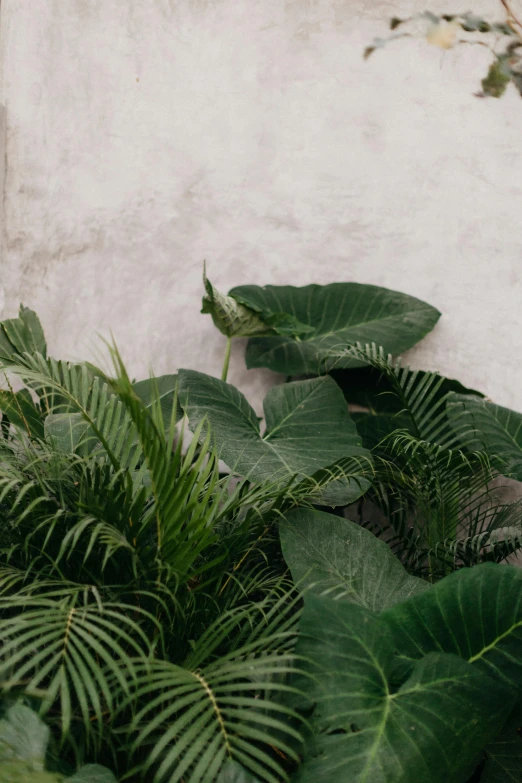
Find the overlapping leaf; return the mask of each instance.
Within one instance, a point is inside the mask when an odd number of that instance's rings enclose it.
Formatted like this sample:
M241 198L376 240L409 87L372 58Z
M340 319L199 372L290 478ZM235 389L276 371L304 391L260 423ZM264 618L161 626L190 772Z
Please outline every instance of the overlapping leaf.
M478 755L491 735L500 730L511 708L514 696L508 687L500 687L486 674L454 655L435 653L428 655L418 662L398 690L391 685L394 662L394 638L382 619L359 606L310 594L306 600L300 627L301 634L296 650L311 676L306 693L313 708L312 719L316 734L305 750L305 760L295 778L295 783L329 783L335 780L348 780L352 783L438 783L462 783L473 770Z
M519 701L509 718L501 733L494 742L490 743L485 749L487 758L484 769L480 779L480 783L516 783L522 779L522 738L521 734L522 720L522 702Z
M441 580L430 590L389 608L383 616L392 628L401 660L405 663L416 661L431 652L445 652L457 655L502 683L518 688L522 686L522 570L511 566L487 563L456 572Z
M353 416L365 446L370 448L375 446L393 431L406 430L416 437L445 445L453 445L455 435L449 426L446 409L447 403L453 393L468 395L472 394L482 397L480 393L466 388L456 380L446 378L436 373L412 369L386 356L381 348L373 345L354 350L354 354L369 362L369 366L335 371L331 374L342 390L348 403L368 408L368 413L358 412Z
M362 448L360 439L348 412L342 393L331 378L319 378L279 385L270 390L264 402L266 432L261 436L258 418L242 393L231 385L205 374L188 370L180 370L180 399L189 419L191 430L203 423L202 435L209 431L219 455L232 470L255 481L284 480L294 475L311 476L317 471L345 458L352 457L365 461L369 460L369 453ZM356 496L361 494L362 488L354 486Z
M280 525L282 551L296 584L302 589L352 602L375 611L380 611L414 594L420 593L429 588L428 582L409 575L385 543L360 526L347 520L327 513L303 509L299 509L289 513Z
M300 288L289 286L241 286L230 290L229 295L240 303L263 313L264 319L275 313L287 313L312 330L297 336L254 337L249 340L246 356L247 367L265 367L289 375L320 374L334 368L359 366L362 361L346 355L346 347L357 342L381 344L387 353L400 354L424 337L437 323L440 313L433 307L411 296L375 286L352 283L334 283L326 286L311 285Z
M96 764L83 765L73 776L65 778L61 775L45 771L46 752L50 736L49 729L35 712L21 703L15 703L6 712L0 723L0 783L116 783L116 778L108 769Z
M146 407L150 409L159 399L164 422L167 429L172 419L173 404L177 404L177 390L178 380L177 375L173 374L163 375L163 376L148 378L133 384L133 391L142 401ZM175 417L177 422L181 418L182 414L181 409L177 405Z

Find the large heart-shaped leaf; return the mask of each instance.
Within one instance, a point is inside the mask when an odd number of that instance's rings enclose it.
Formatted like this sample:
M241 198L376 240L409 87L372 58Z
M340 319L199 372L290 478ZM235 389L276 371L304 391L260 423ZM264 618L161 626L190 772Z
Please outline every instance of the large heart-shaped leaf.
M522 570L511 566L486 563L467 569L463 569L443 579L428 591L389 608L383 615L393 631L401 660L405 663L416 660L431 652L438 651L456 654L493 677L518 688L522 683Z
M279 385L270 390L264 401L266 430L261 436L258 418L242 393L233 386L208 375L190 370L180 370L180 400L186 412L192 431L204 421L201 437L205 437L209 427L216 451L232 471L256 481L286 480L292 475L311 476L319 470L347 457L359 458L363 462L369 462L369 454L362 446L341 392L332 379L327 377ZM353 482L352 494L360 495L364 488Z
M16 703L7 710L4 718L0 720L0 783L80 783L116 783L116 778L108 769L96 764L83 765L74 775L65 779L62 775L45 771L45 761L50 734L50 730L35 712L21 703Z
M485 747L487 760L479 783L515 783L522 780L522 738L521 734L522 720L522 701L519 701L509 718L501 733L495 741Z
M361 526L342 518L327 513L304 509L299 509L289 513L279 527L283 554L292 574L293 580L302 589L355 603L375 611L380 611L394 604L429 588L429 583L409 575L387 545Z
M230 290L229 295L241 303L261 313L264 320L277 313L288 313L301 323L314 330L297 336L254 337L249 340L246 356L247 367L265 367L288 375L321 374L335 367L353 367L365 363L345 353L347 347L357 342L381 344L388 353L399 354L411 347L432 330L441 314L433 307L413 297L376 286L353 283L336 283L325 286L310 285L299 288L291 286L241 286Z
M0 722L0 766L9 761L24 761L33 771L42 771L44 767L44 762L50 734L50 730L33 710L20 703L16 703L8 709L5 716Z
M507 687L498 687L488 675L455 656L437 653L428 655L416 664L409 678L396 691L390 683L394 664L394 639L383 620L360 606L310 594L305 602L296 654L303 661L302 665L311 676L307 683L307 696L314 707L312 722L316 732L315 741L307 744L304 762L297 774L295 783L330 783L337 780L360 783L462 783L472 771L478 755L490 737L500 730L515 699Z
M448 399L448 414L453 427L468 448L478 451L486 451L496 468L504 475L522 482L522 414L472 396L451 394Z

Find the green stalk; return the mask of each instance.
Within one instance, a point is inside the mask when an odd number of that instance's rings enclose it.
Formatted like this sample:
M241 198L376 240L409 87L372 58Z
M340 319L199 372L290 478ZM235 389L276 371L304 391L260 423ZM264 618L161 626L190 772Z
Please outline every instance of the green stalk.
M229 335L227 338L223 368L221 378L222 381L226 381L228 373L230 359L232 339Z

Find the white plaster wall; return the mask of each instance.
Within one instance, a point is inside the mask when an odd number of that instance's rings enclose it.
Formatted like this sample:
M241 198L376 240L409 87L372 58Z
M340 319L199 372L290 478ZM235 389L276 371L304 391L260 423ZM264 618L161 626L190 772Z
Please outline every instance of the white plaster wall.
M20 300L39 311L54 355L92 358L96 331L107 335L111 328L134 374L144 376L150 363L158 374L185 365L218 374L224 341L200 309L202 261L206 258L210 277L222 290L239 283L301 283L351 280L378 284L405 291L431 302L445 313L438 327L410 357L419 366L430 367L482 389L502 404L522 408L522 101L512 87L501 101L474 98L489 56L481 47L461 47L447 53L416 40L404 40L364 61L361 53L374 36L386 34L388 18L424 8L417 2L379 2L372 0L1 0L1 102L7 106L7 165L4 206L4 247L0 280L0 317L14 314ZM230 378L258 402L272 374L244 370L238 344ZM502 19L500 1L474 1L472 10ZM458 0L430 3L431 10L461 11Z

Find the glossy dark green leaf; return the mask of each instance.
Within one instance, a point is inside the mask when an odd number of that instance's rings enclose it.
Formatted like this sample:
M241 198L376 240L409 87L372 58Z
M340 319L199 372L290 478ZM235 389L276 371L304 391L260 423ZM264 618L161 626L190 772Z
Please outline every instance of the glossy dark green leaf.
M367 367L339 370L331 373L343 392L348 403L366 408L368 412L357 411L353 417L366 448L374 448L386 437L396 430L404 430L421 439L446 445L455 438L446 416L446 402L450 393L483 395L465 387L456 380L445 378L435 373L402 367L399 362L392 362L380 352L371 348L363 353L373 364Z
M429 583L409 575L387 545L361 526L340 517L323 512L306 509L299 509L289 513L280 524L280 535L283 554L292 574L293 580L301 589L355 603L374 611L381 611L410 596L429 589Z
M374 413L391 415L401 413L404 409L404 403L398 395L396 389L390 378L376 367L367 366L355 368L331 371L331 375L342 390L347 402L367 408ZM405 367L400 370L407 375L408 391L411 394L422 387L430 377L437 377L439 382L434 395L434 401L439 401L451 392L464 395L474 395L483 399L484 395L480 392L466 387L457 380L444 377L431 372L419 370L412 370Z
M313 330L297 338L289 336L257 337L249 339L246 356L247 367L265 367L288 375L321 374L333 368L352 367L365 363L346 355L347 347L357 342L381 344L387 353L400 354L423 338L437 323L440 313L433 307L408 295L375 286L352 283L335 283L326 286L310 285L300 288L289 286L241 286L230 290L229 295L246 306L262 311L265 318L271 314L288 313L300 322Z
M287 480L291 475L307 476L344 458L353 457L369 460L369 454L363 448L341 392L332 379L327 377L278 385L270 390L264 401L266 431L261 435L258 418L242 393L233 386L208 375L190 370L180 370L180 399L193 430L203 421L202 438L209 428L213 443L219 455L230 468L240 474L258 481Z
M487 760L479 783L515 783L522 780L522 701L519 701L509 718L501 733L495 741L485 747Z
M507 683L513 690L522 686L522 570L511 566L486 563L456 572L443 579L426 592L412 597L388 609L383 615L393 631L400 659L405 663L415 661L432 652L446 652L459 656L501 683Z
M499 731L510 711L513 699L508 688L500 687L486 674L454 655L435 653L428 655L416 663L406 681L396 690L391 684L394 661L394 638L379 616L351 603L310 595L305 601L296 653L311 676L306 693L313 708L311 721L315 729L315 742L307 742L304 762L295 777L295 783L329 783L336 780L358 783L463 783L472 770L478 755L491 735Z
M408 415L400 414L382 414L362 413L352 413L352 417L356 425L358 432L361 437L364 447L370 450L375 448L387 437L392 433L398 430L405 430L414 435L411 420Z

